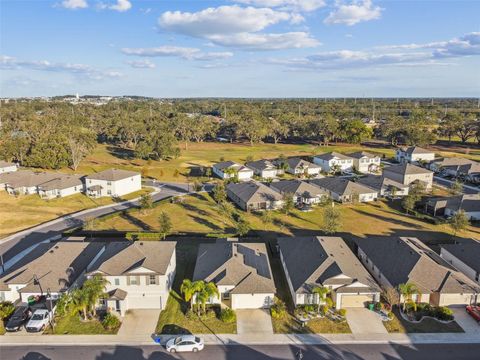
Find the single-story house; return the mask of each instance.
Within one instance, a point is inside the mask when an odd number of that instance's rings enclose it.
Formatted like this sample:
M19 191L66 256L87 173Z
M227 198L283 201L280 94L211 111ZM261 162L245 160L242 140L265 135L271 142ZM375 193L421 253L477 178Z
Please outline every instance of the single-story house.
M430 162L435 159L435 152L416 146L405 148L400 148L396 150L395 158L397 162L402 163L406 163Z
M85 177L85 187L87 195L93 197L106 197L104 196L118 197L141 190L141 174L137 172L118 169L110 169L89 175Z
M290 180L284 180L272 182L270 185L271 188L283 195L288 194L292 194L295 203L302 204L315 204L321 202L324 198L328 197L328 193L324 190L307 182L296 179Z
M176 242L168 241L115 241L108 244L103 252L91 266L86 276L90 277L100 275L108 280L106 291L108 296L100 302L99 307L115 311L123 316L128 309L157 309L161 310L165 308L175 275L176 267Z
M234 309L246 309L269 308L273 303L276 290L265 243L240 243L236 241L231 241L220 239L215 243L204 243L199 246L193 278L194 281L200 280L216 283L221 298L211 298L209 303L222 305Z
M313 237L278 238L278 246L281 260L285 273L290 292L295 305L319 303L318 295L312 291L317 287L328 287L331 291L331 296L336 308L365 307L367 302L378 302L380 298L380 289L373 278L368 272L343 240L339 237Z
M409 189L409 185L405 185L400 183L396 181L385 177L381 175L368 175L358 179L356 182L363 185L373 189L378 192L380 197L399 197L408 195Z
M248 167L231 161L225 161L213 165L212 170L215 175L222 179L228 179L237 177L239 181L244 181L249 180L253 177L254 171Z
M75 175L57 174L57 177L54 178L38 185L38 193L41 198L49 199L57 197L63 197L83 192L84 188L82 178L84 177L80 175Z
M368 202L376 200L378 197L378 192L369 187L344 178L332 177L328 177L321 179L315 179L308 182L326 191L333 200L343 203L347 203L356 201L361 202Z
M2 175L3 182L6 190L9 194L14 195L23 195L38 194L38 186L59 176L60 175L56 173L42 172L35 172L28 170L20 170L15 172Z
M319 165L323 171L327 173L336 172L352 172L354 164L354 159L349 156L339 153L333 152L323 154L314 156L313 160L315 164Z
M480 181L480 164L476 162L475 163L462 165L458 166L456 170L457 175L465 180L474 183L479 183Z
M475 161L466 158L460 157L452 157L439 159L433 161L428 164L428 168L436 173L442 173L446 175L457 176L459 175L458 172L459 167L476 163Z
M451 244L444 244L440 245L440 256L445 260L472 280L480 284L480 244L478 241L471 239L466 239L459 243Z
M306 175L311 176L315 176L319 174L321 170L320 167L306 160L299 158L287 158L285 162L287 166L285 171L290 174L302 176Z
M228 184L226 188L228 198L236 204L240 208L247 211L252 210L260 210L277 209L281 207L283 203L282 196L281 194L260 182L250 181L248 182Z
M426 201L425 208L426 212L434 216L445 216L449 217L455 215L460 209L464 211L469 220L480 220L480 194L464 194L456 196L444 197L437 197L431 198Z
M436 306L463 305L474 303L479 300L480 286L465 276L428 247L415 238L395 238L374 237L370 238L358 238L356 241L358 257L381 286L397 288L401 284L412 283L418 288L419 294L413 296L413 301L429 303Z
M361 173L375 173L379 172L381 160L380 156L368 152L362 151L358 152L351 153L347 155L347 156L353 159L353 168L357 171Z
M410 185L415 182L420 182L424 184L426 189L429 190L433 187L433 172L427 169L408 163L402 163L402 164L390 166L383 169L383 176L387 178L391 179L405 185Z
M279 169L274 165L272 161L268 160L259 160L257 161L247 162L246 165L248 168L253 170L255 175L265 179L271 178L275 178L277 176Z
M1 160L0 161L0 174L3 174L17 171L18 167L19 166L15 163L8 162Z
M83 283L86 271L104 249L104 243L96 242L82 242L65 240L57 242L41 243L19 260L0 274L0 301L27 302L29 296L46 295L48 291L54 300L64 292Z

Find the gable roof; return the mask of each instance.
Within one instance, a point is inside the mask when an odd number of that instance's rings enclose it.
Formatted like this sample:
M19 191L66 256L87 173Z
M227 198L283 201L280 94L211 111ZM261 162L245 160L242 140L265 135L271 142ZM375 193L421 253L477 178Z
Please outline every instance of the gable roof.
M297 157L293 157L295 158L289 158L285 161L289 167L289 168L294 169L299 168L297 167L308 168L319 168L319 166L315 164Z
M227 191L229 191L246 203L262 202L269 201L278 201L282 199L282 195L267 186L259 182L249 181L250 182L236 183L231 183L227 185Z
M4 183L8 185L14 189L22 187L34 187L51 180L57 177L62 174L55 173L41 172L34 172L30 170L20 170L17 171L0 175L0 183Z
M394 187L401 190L402 189L409 188L409 186L403 184L391 179L385 177L381 175L368 175L358 179L356 182L360 184L364 185L375 190L379 192L382 190Z
M433 163L440 167L466 165L476 163L475 161L466 158L460 157L447 157L449 158L437 159L439 160L434 160Z
M363 185L349 180L344 178L332 177L327 177L320 179L314 179L309 181L310 183L333 193L337 194L341 196L347 196L357 194L368 194L376 191L371 188Z
M116 169L112 168L114 169L108 169L97 173L91 174L87 176L87 179L91 179L109 181L116 181L121 180L135 176L140 175L140 173L132 171L124 170L120 169Z
M40 189L44 191L57 190L67 189L75 186L79 186L83 185L82 180L81 180L83 176L79 175L70 175L58 174L58 176L52 179L42 183L38 185Z
M283 180L270 183L270 187L278 191L282 194L290 193L298 196L309 197L309 198L321 196L327 194L324 190L319 187L297 179L291 180Z
M219 240L215 243L203 244L199 246L193 278L194 281L199 280L203 280L207 282L213 281L218 285L229 285L234 286L230 293L244 294L261 293L275 293L276 291L265 244L263 243L240 243L223 240Z
M379 156L368 152L362 151L357 151L359 152L355 152L347 154L349 158L350 157L352 158L359 159L364 158L364 157L372 159L373 158L380 158Z
M334 284L346 286L358 282L366 286L370 291L378 291L378 285L349 248L342 238L338 237L319 237L309 237L279 238L278 242L294 291L298 293L311 292L312 287L330 285ZM337 292L348 291L348 290L340 288L334 290Z
M91 267L90 273L100 272L107 275L116 276L125 275L136 268L143 267L157 274L164 275L169 265L173 254L175 250L176 242L168 241L116 241L108 244L105 250Z
M417 146L411 146L413 147L404 148L400 149L404 152L411 155L412 154L430 154L434 152Z
M333 159L336 158L343 160L351 160L353 159L349 156L336 152L328 152L330 153L319 154L321 155L316 155L315 158L317 158L328 161Z
M57 292L65 290L86 270L88 265L92 262L97 254L101 251L105 244L97 242L75 242L66 240L53 243L41 243L11 267L4 273L0 275L0 283L7 284L29 284L20 290L22 292L40 292L40 285L44 292L48 289L53 292ZM38 279L40 284L34 284L34 279L35 275Z
M424 168L408 163L401 163L403 164L394 165L387 167L383 168L385 172L390 172L403 175L425 174L429 174L433 173L433 172Z
M377 238L359 238L355 240L362 251L366 253L369 258L386 278L393 287L397 287L400 284L410 282L415 284L422 293L440 292L443 293L479 293L480 287L450 265L437 254L415 238L389 238L379 237Z
M476 272L480 272L480 242L470 239L468 240L463 240L462 242L454 244L443 244L439 246L444 249L456 257L471 268L475 270Z
M256 160L258 161L247 162L246 165L248 167L255 170L260 171L267 170L271 170L276 169L276 166L269 160Z
M436 201L439 202L445 201L445 207L450 209L454 211L464 210L466 212L476 212L480 211L480 194L476 193L477 194L464 194L456 196L447 197L441 198L437 198Z

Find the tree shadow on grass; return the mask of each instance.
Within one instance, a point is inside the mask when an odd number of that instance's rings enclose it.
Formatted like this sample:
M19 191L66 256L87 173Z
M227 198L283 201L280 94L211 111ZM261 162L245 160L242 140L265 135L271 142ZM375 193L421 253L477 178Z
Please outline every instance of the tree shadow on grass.
M384 216L377 214L372 214L366 211L356 208L352 208L352 210L364 216L366 216L390 223L403 226L405 227L417 229L422 229L422 225L415 224L402 220Z
M197 207L191 204L185 203L187 202L181 202L183 203L179 203L178 205L189 211L191 211L203 216L208 216L209 214L206 210L200 209Z
M129 149L126 149L114 146L107 146L107 151L112 155L120 159L126 160L130 160L134 159L134 151Z
M142 229L143 230L150 231L154 229L148 224L137 218L133 216L128 212L125 212L125 211L120 214L120 217L124 219L130 223Z
M197 216L189 215L193 220L199 224L203 225L215 231L221 231L222 229L222 228L212 222L208 220Z

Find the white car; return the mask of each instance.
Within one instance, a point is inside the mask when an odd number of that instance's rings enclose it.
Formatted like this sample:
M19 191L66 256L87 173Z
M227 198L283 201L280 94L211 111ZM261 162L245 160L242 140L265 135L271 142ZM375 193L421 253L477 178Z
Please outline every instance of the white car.
M49 310L45 309L39 309L35 311L25 327L28 332L36 332L43 331L49 323L51 319L51 313Z
M204 347L204 342L201 338L191 335L185 335L170 339L166 344L166 350L171 353L178 352L196 352L201 351Z

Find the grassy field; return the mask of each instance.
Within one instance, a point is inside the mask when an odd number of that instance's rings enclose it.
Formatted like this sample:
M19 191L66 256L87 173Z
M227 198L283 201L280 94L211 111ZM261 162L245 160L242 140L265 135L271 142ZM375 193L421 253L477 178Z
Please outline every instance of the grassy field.
M10 195L4 191L0 191L0 238L22 230L56 218L63 215L99 206L113 203L112 199L107 197L103 198L95 199L90 198L82 194L77 194L63 198L56 198L49 200L42 199L37 195L31 195L15 197ZM143 189L141 191L126 195L122 199L126 200L135 198L146 192L150 192L150 189Z
M105 329L99 320L91 320L84 322L80 320L80 316L76 315L60 317L56 317L56 323L53 329L49 327L44 333L47 334L61 335L65 334L74 335L99 335L106 334L108 335L117 333L119 328L109 330Z
M383 322L385 327L389 333L458 333L464 332L458 323L454 321L449 323L442 323L433 319L429 318L424 318L421 322L417 323L411 323L404 320L399 314L397 310L394 310L394 317L391 321Z

